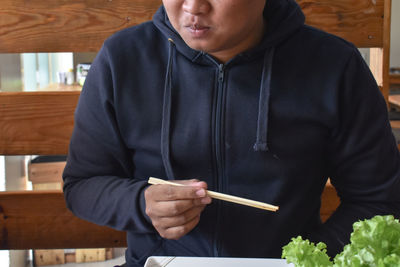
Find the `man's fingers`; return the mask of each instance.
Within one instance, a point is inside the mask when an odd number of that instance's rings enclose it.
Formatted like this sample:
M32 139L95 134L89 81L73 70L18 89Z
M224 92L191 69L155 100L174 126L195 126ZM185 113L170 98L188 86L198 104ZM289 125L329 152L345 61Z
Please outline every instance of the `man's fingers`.
M191 221L196 217L199 216L204 209L205 205L201 206L198 206L191 209L177 216L165 217L160 217L153 224L155 228L163 228L165 229L175 227L182 225L184 225Z
M197 206L210 204L212 202L212 198L208 196L205 197L196 199L193 200L194 205Z
M176 240L187 234L189 232L197 225L200 219L200 216L197 216L192 219L192 220L187 222L186 224L168 228L160 232L159 230L159 232L162 237L168 239L172 239Z
M155 201L167 201L187 199L201 198L206 196L206 192L204 188L193 186L184 186L162 185L152 185L146 189L145 193L147 196Z
M168 217L177 216L185 212L190 209L195 205L192 199L187 200L165 201L163 201L157 202L157 205L147 205L146 208L146 212L150 217L154 216L161 217Z
M185 185L184 186L164 185L166 184L155 185L151 185L144 190L144 195L146 203L146 213L150 218L154 227L162 237L170 239L178 239L193 229L199 221L200 215L206 205L211 203L211 198L206 194L207 184L204 182L200 182L196 180L188 180L184 181L181 180L175 181Z
M171 180L171 182L177 183L188 186L199 187L206 189L207 189L207 183L200 181L196 179L191 179L189 180Z

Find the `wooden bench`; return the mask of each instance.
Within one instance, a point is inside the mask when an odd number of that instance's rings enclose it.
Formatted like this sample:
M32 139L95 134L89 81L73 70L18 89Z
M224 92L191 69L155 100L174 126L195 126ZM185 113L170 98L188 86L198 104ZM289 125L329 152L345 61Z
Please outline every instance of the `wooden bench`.
M26 249L33 248L38 249L61 248L87 248L110 247L126 247L126 242L125 233L113 230L113 229L96 225L80 219L73 215L66 207L62 191L18 191L16 192L1 192L0 197L0 249Z
M98 51L106 37L114 32L150 19L160 4L161 0L127 0L97 1L67 0L63 1L23 0L0 0L0 53L51 52L89 52ZM62 193L59 191L41 192L0 192L0 235L1 249L108 247L126 246L124 234L106 227L97 226L77 218L66 209ZM70 136L73 128L73 114L80 92L18 92L16 93L0 93L0 155L55 155L66 154ZM347 39L359 47L370 48L370 63L371 69L387 100L388 93L388 71L391 0L298 0L307 17L307 23ZM339 202L333 187L327 185L322 200L321 216L324 220L335 210Z
M400 74L391 74L390 73L389 78L390 85L393 85L400 86Z
M73 215L66 207L62 191L18 191L16 192L1 192L0 197L0 249L32 249L83 248L114 247L127 247L125 233L106 227L99 226L80 219ZM321 219L326 220L339 204L339 200L336 196L336 191L332 186L328 185L325 190L322 199Z
M388 100L391 107L397 110L399 110L400 108L400 94L391 94L393 95L389 95ZM400 74L389 74L389 89L392 88L400 88Z

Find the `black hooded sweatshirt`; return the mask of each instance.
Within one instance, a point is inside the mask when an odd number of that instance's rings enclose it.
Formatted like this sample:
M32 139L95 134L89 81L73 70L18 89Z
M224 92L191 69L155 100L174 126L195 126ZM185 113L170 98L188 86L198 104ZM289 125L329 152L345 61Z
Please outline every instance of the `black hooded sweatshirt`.
M264 38L259 45L238 55L225 64L221 64L209 54L189 48L170 24L162 6L151 21L116 33L106 41L93 63L81 94L75 116L75 125L64 175L64 191L68 207L79 217L103 225L126 231L128 244L126 260L129 267L142 266L149 255L253 257L281 257L281 247L298 235L327 244L329 254L334 255L348 242L353 221L379 214L399 214L400 192L399 153L389 124L385 102L369 69L355 47L348 42L304 24L304 15L294 0L268 0L264 14L267 24ZM281 206L277 213L215 200L202 211L200 222L190 233L178 240L167 240L160 237L145 213L144 191L150 176L166 179L198 179L207 182L208 189ZM329 176L341 199L341 206L325 224L320 219L320 197Z

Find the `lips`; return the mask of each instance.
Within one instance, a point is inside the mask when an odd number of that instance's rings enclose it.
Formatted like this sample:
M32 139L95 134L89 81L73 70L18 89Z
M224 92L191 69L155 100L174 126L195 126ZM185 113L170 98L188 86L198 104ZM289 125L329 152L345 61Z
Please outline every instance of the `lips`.
M197 38L205 37L205 36L208 32L210 28L210 27L197 24L187 25L186 27L191 35L192 37Z
M200 30L205 29L210 27L203 26L198 24L195 24L187 26L193 30Z

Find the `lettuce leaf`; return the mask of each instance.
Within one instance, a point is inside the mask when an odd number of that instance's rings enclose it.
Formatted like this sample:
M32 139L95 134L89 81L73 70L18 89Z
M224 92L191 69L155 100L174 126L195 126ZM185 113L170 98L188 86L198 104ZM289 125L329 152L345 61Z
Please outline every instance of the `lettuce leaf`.
M326 253L326 245L321 242L316 245L307 240L303 240L300 236L293 238L291 242L283 247L282 258L286 258L288 263L293 263L297 267L323 267L327 266L336 267L396 267L400 266L400 222L391 215L382 216L378 215L370 219L356 222L353 225L353 231L350 238L350 244L346 245L341 253L335 256L332 263Z
M308 240L303 240L301 236L296 237L291 239L293 240L290 243L283 247L282 258L286 258L288 263L293 263L297 267L329 267L333 266L333 264L326 253L326 243L321 242L316 245Z
M376 216L371 219L357 222L353 224L353 231L350 238L351 243L345 246L342 252L334 258L335 266L388 266L400 266L400 225L399 221L389 214L388 216Z

